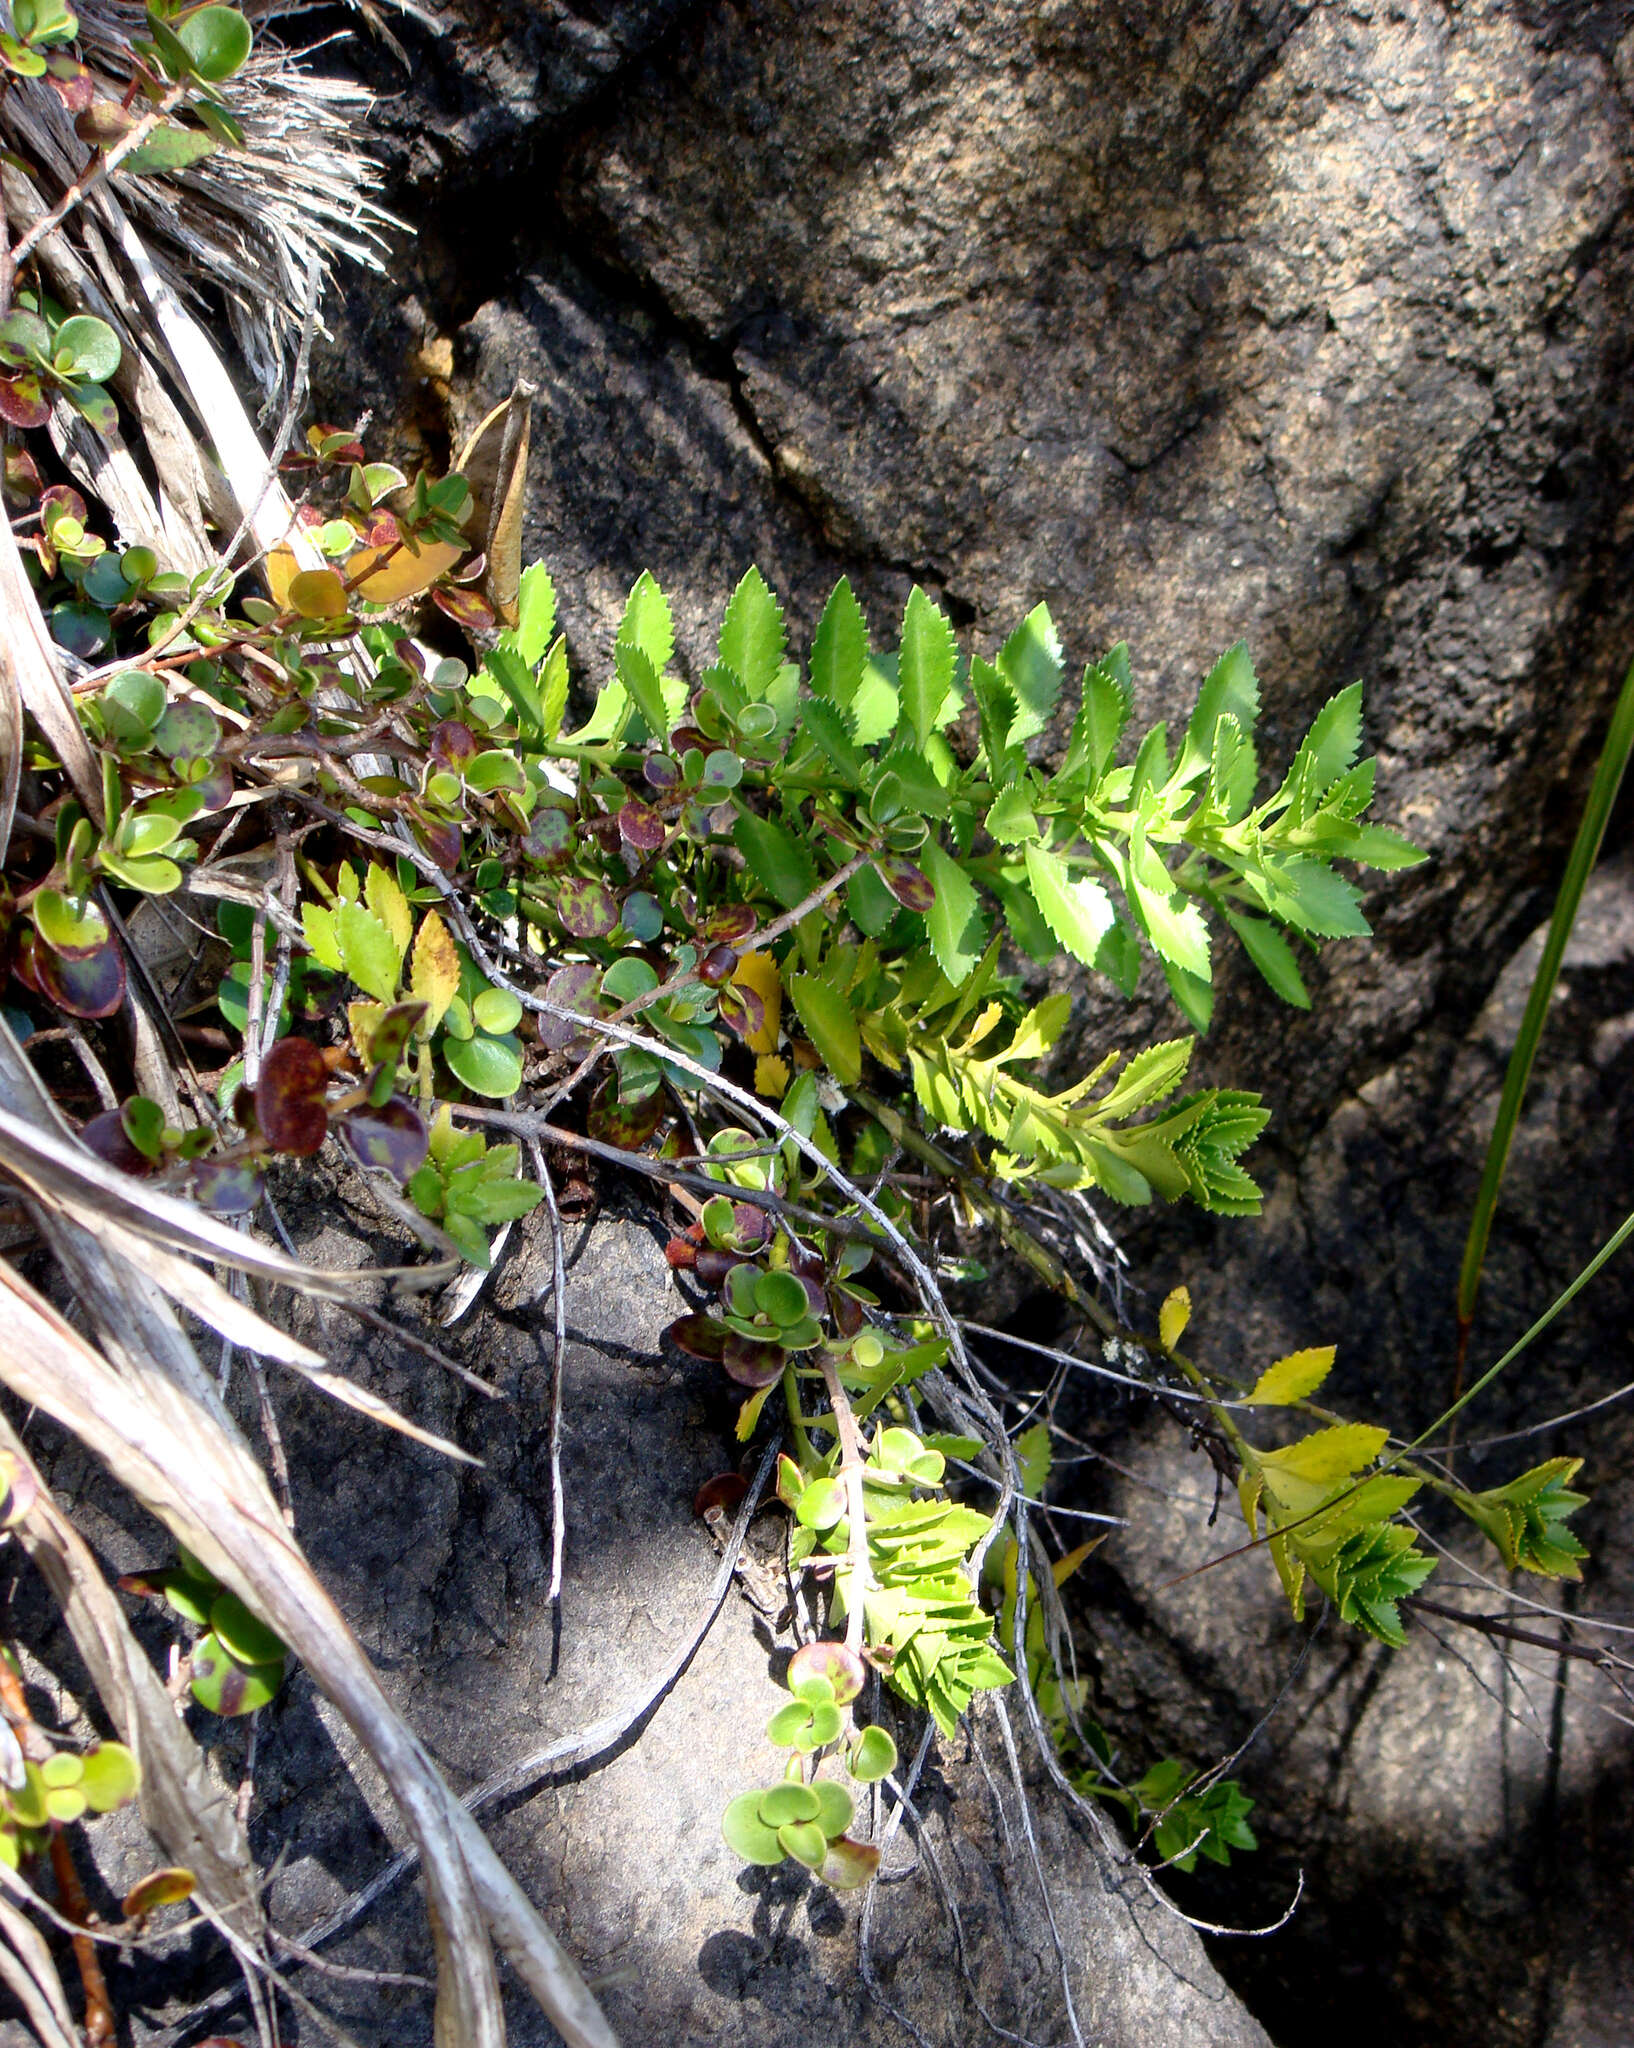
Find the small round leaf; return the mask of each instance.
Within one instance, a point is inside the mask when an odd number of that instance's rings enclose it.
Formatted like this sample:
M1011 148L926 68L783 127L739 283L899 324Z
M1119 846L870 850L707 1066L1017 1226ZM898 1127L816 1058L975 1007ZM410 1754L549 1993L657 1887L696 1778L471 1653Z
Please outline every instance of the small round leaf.
M774 1831L759 1818L758 1808L761 1795L749 1791L733 1799L722 1817L722 1834L729 1847L747 1862L768 1866L779 1864L784 1860L784 1852Z

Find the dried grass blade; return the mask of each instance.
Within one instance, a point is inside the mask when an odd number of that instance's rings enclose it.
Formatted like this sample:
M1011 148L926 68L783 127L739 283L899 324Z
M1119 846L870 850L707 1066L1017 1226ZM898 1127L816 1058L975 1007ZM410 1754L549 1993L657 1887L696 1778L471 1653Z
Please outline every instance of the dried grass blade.
M0 1974L14 1994L42 2048L79 2048L79 2041L58 1972L42 1935L12 1903L0 1898Z
M103 1359L15 1273L0 1261L0 1286L16 1305L12 1340L0 1356L0 1379L74 1431L201 1561L283 1637L356 1730L386 1778L422 1851L439 1966L436 2038L440 2048L501 2048L504 2036L485 1918L571 2048L616 2048L616 2040L582 1979L442 1780L424 1749L386 1700L360 1646L284 1526L261 1473L246 1487L236 1444L210 1414L196 1408L180 1428L160 1375L129 1379Z
M58 1508L16 1432L0 1414L0 1448L36 1480L37 1494L16 1534L56 1600L95 1688L119 1735L137 1756L142 1772L140 1807L147 1825L174 1862L194 1871L202 1895L248 1939L259 1938L263 1926L253 1862L233 1804L210 1777L204 1758L148 1660L87 1544Z
M98 825L103 819L101 778L69 694L60 677L37 599L26 577L8 518L0 518L0 664L6 671L6 690L15 688L25 708L67 769L77 794Z

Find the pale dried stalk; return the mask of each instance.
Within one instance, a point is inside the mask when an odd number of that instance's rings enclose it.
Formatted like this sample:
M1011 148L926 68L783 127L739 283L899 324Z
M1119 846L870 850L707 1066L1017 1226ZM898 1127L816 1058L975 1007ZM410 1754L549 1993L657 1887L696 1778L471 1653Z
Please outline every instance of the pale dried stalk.
M422 1853L438 1960L436 2036L440 2048L502 2048L504 2031L486 1926L495 1934L571 2048L616 2048L615 2038L577 1972L440 1777L423 1748L387 1702L360 1646L283 1525L265 1480L226 1428L198 1406L180 1423L162 1371L121 1372L92 1349L23 1279L0 1262L0 1287L11 1299L10 1341L0 1357L0 1377L22 1398L44 1409L77 1435L204 1565L279 1632L352 1725L390 1784Z

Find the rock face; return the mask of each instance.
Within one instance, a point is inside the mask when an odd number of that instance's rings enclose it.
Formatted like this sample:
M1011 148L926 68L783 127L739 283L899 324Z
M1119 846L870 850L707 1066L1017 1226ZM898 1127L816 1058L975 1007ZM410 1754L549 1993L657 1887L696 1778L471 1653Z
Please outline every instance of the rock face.
M1309 1017L1278 1009L1243 969L1225 974L1207 1068L1272 1100L1264 1220L1223 1230L1168 1218L1134 1240L1155 1291L1186 1277L1215 1356L1252 1366L1296 1345L1338 1339L1342 1402L1417 1429L1446 1401L1457 1254L1525 977L1514 956L1546 904L1629 641L1634 5L1505 0L1082 6L1071 0L448 1L399 25L412 75L369 53L398 207L420 230L385 285L354 290L319 378L331 413L375 406L406 447L437 453L523 376L539 387L527 542L555 572L579 675L600 678L625 589L650 567L675 599L684 660L701 666L726 592L755 559L807 630L835 577L850 574L882 638L916 580L986 649L1042 596L1079 659L1127 636L1144 707L1173 717L1214 655L1244 636L1263 677L1265 753L1285 754L1328 692L1360 674L1384 816L1434 855L1375 892L1376 944L1329 949ZM1327 1634L1242 1770L1269 1853L1199 1896L1216 1919L1279 1912L1303 1863L1310 1891L1288 1935L1218 1953L1279 2039L1582 2048L1628 2039L1626 1766L1618 1727L1540 1654L1524 1706L1474 1637L1387 1662ZM1296 1638L1251 1568L1151 1591L1209 1551L1196 1461L1181 1484L1201 1505L1146 1506L1086 1588L1104 1710L1125 1740L1210 1758L1244 1739L1295 1661ZM1628 883L1612 874L1572 967L1524 1126L1484 1299L1478 1355L1491 1356L1571 1277L1627 1201ZM1613 1273L1477 1413L1477 1434L1528 1425L1627 1380L1629 1295ZM1492 1480L1556 1449L1587 1450L1602 1502L1631 1476L1623 1425L1595 1420L1487 1455ZM1626 1527L1597 1508L1586 1606L1607 1612L1634 1574ZM1090 989L1083 1032L1096 1043L1178 1027L1147 990L1131 1015ZM745 2044L827 2038L769 2003L741 2024ZM1139 1433L1112 1457L1167 1485L1180 1453ZM1217 2009L1197 2038L1232 2039Z

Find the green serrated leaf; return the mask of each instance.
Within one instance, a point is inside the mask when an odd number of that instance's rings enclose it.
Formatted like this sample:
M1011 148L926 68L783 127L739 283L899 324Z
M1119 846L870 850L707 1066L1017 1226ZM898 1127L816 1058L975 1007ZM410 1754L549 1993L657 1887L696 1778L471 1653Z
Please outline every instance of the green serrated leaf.
M1014 746L1045 730L1059 700L1063 676L1061 643L1046 605L1040 603L1005 643L998 656L997 666L1015 700L1016 712L1008 734L1008 744Z
M976 892L962 868L933 840L929 840L919 857L935 890L935 901L926 916L926 926L935 960L952 987L957 988L964 983L986 949L987 933Z
M848 579L842 577L827 601L813 643L811 662L811 686L816 695L843 709L851 706L861 685L868 656L868 634L863 615Z
M804 1030L831 1073L842 1086L853 1086L861 1079L861 1048L857 1016L848 999L817 975L796 974L786 977L786 989Z
M1060 944L1085 965L1094 965L1102 941L1116 921L1110 897L1099 883L1087 877L1074 878L1064 859L1037 844L1025 847L1026 876L1038 911Z
M786 641L783 612L758 569L751 566L742 579L728 604L720 633L718 659L737 676L750 702L765 697L783 664Z
M940 726L942 709L953 680L956 650L953 629L944 615L916 584L905 608L898 668L901 730L921 752Z
M631 590L617 635L617 644L638 649L646 658L656 678L662 676L673 656L673 627L669 605L657 582L649 572L643 572Z
M817 889L817 878L808 850L785 827L750 812L738 818L733 831L734 843L747 862L750 875L763 884L784 908L794 909Z

